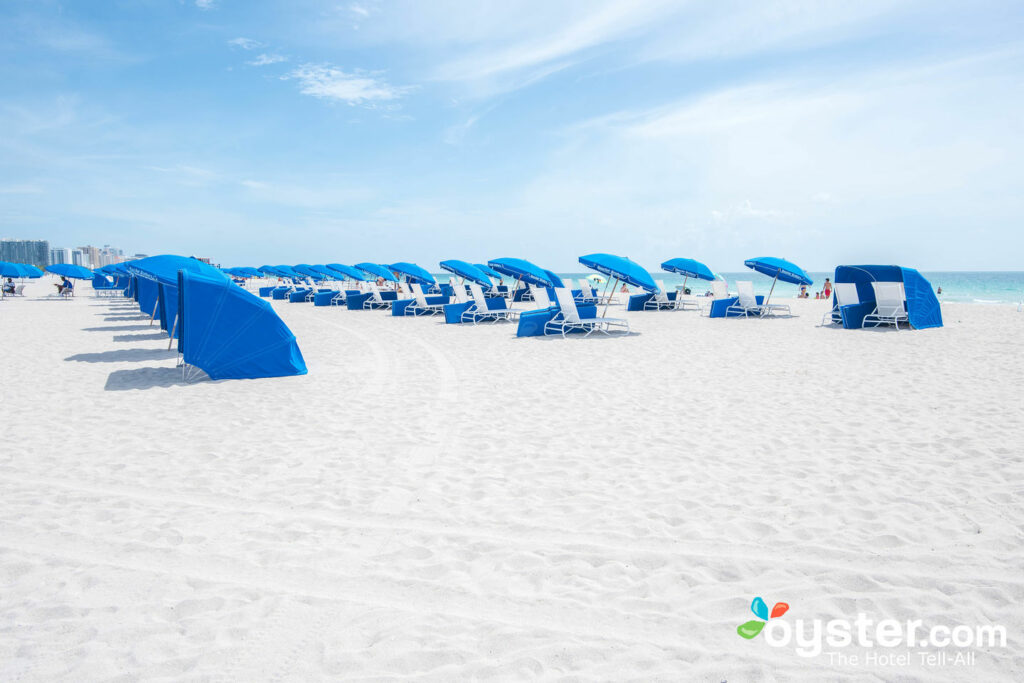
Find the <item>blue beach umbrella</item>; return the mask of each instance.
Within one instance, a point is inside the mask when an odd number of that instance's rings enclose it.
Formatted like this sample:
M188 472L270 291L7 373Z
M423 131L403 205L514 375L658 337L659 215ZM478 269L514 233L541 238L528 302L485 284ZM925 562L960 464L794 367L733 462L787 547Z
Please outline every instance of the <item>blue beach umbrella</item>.
M261 273L273 277L283 277L283 274L277 270L274 266L268 265L264 265L256 269Z
M513 300L520 281L542 287L551 287L556 286L547 271L524 259L504 257L488 261L488 266L494 270L517 281L509 294Z
M565 285L560 277L552 271L545 269L544 273L545 272L551 280L554 287L565 287ZM569 289L572 290L571 281L570 283Z
M0 277L20 278L22 272L20 268L18 268L16 264L0 261Z
M610 287L613 291L619 280L651 292L656 292L660 291L650 274L638 264L625 257L602 253L595 253L583 256L578 259L581 264L615 279L615 284ZM602 315L606 314L610 301L610 296L607 301Z
M439 263L441 268L462 278L489 288L493 285L486 274L477 267L467 262L459 260L446 260Z
M784 259L773 257L757 257L745 261L744 265L760 273L774 278L769 294L765 299L764 304L767 305L773 292L777 280L798 285L810 285L814 283L801 268Z
M485 264L472 264L479 270L490 277L493 277L498 279L502 279L502 274L490 267Z
M301 275L304 275L316 281L322 280L326 277L308 264L297 264L291 268Z
M428 285L432 285L436 284L436 279L427 271L416 264L407 262L399 262L388 265L390 269L405 276L410 283L416 283Z
M25 277L32 279L41 278L44 273L35 266L30 264L14 264L21 268Z
M355 264L355 267L368 273L376 277L382 278L386 281L394 282L398 282L398 278L386 267L382 265L368 262Z
M704 280L713 281L715 277L710 268L703 263L693 259L683 258L674 258L662 263L661 268L667 272L675 273L684 275L684 279L683 288L677 297L681 296L685 291L688 278L693 277Z
M363 271L354 267L338 263L330 263L325 265L328 270L341 275L345 278L351 279L357 281L368 281L372 279Z
M46 267L46 271L69 278L90 280L94 277L92 271L82 266L71 264L55 264Z

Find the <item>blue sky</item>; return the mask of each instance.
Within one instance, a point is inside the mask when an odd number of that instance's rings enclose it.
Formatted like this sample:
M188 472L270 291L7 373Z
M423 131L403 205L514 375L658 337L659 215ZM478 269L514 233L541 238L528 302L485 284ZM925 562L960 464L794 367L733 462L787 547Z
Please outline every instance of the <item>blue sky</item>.
M46 238L59 247L108 243L139 252L199 254L226 264L413 260L431 268L444 258L526 257L556 271L572 269L578 255L601 250L626 255L651 268L671 256L697 257L721 272L741 269L744 257L782 255L814 271L852 262L895 262L924 269L1021 269L1024 250L1024 6L1019 2L874 2L593 0L550 2L156 0L55 2L7 0L0 13L0 236Z

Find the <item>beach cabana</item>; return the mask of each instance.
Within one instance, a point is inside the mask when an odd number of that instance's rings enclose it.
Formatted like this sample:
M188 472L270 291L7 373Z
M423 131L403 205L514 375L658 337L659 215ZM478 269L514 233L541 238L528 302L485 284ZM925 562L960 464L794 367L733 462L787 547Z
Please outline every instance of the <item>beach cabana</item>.
M843 329L859 329L865 326L864 321L876 308L875 288L872 283L899 283L902 287L905 311L910 327L917 330L943 326L941 307L930 282L915 269L892 265L843 265L837 267L834 274L834 284L850 283L856 286L859 303L838 307L838 300L834 294L832 301L833 310L841 315Z
M161 329L167 330L172 338L177 336L178 272L182 270L198 274L233 285L229 277L217 268L193 258L174 255L159 255L130 262L126 266L130 273L135 276L139 305L142 312L150 315L152 321L159 318Z
M178 274L175 289L181 291L177 303L176 318L181 321L178 348L183 360L183 375L186 380L196 379L200 370L213 380L232 379L253 379L307 374L307 369L294 335L268 303L244 289L235 286L227 279L182 269Z

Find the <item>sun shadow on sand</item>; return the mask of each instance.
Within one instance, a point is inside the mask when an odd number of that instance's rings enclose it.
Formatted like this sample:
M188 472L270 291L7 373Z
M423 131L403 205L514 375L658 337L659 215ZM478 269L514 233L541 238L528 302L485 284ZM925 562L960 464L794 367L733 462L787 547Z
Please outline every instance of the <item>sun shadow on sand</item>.
M180 368L160 367L156 368L147 367L127 370L119 370L111 372L104 387L105 391L142 390L159 387L184 386L189 384L182 379L182 373Z
M109 315L103 318L104 322L131 321L150 320L149 316L141 316L133 315L129 316L119 315Z
M148 330L153 329L150 325L135 324L137 325L129 325L107 326L93 327L83 328L83 331L112 332L122 332Z
M76 361L97 363L116 362L124 362L169 359L177 357L177 351L169 351L165 349L124 349L104 352L75 354L64 359L66 361Z
M168 334L161 332L157 333L143 334L128 334L114 335L113 340L115 342L124 342L147 341L159 340L168 341Z

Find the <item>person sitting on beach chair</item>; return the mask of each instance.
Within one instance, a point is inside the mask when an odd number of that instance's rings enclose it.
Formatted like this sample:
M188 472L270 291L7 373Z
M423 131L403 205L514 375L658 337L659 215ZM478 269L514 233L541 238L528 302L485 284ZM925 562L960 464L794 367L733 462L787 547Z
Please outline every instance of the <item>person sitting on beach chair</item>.
M15 294L15 286L12 278L8 277L3 286L3 293L8 294Z

